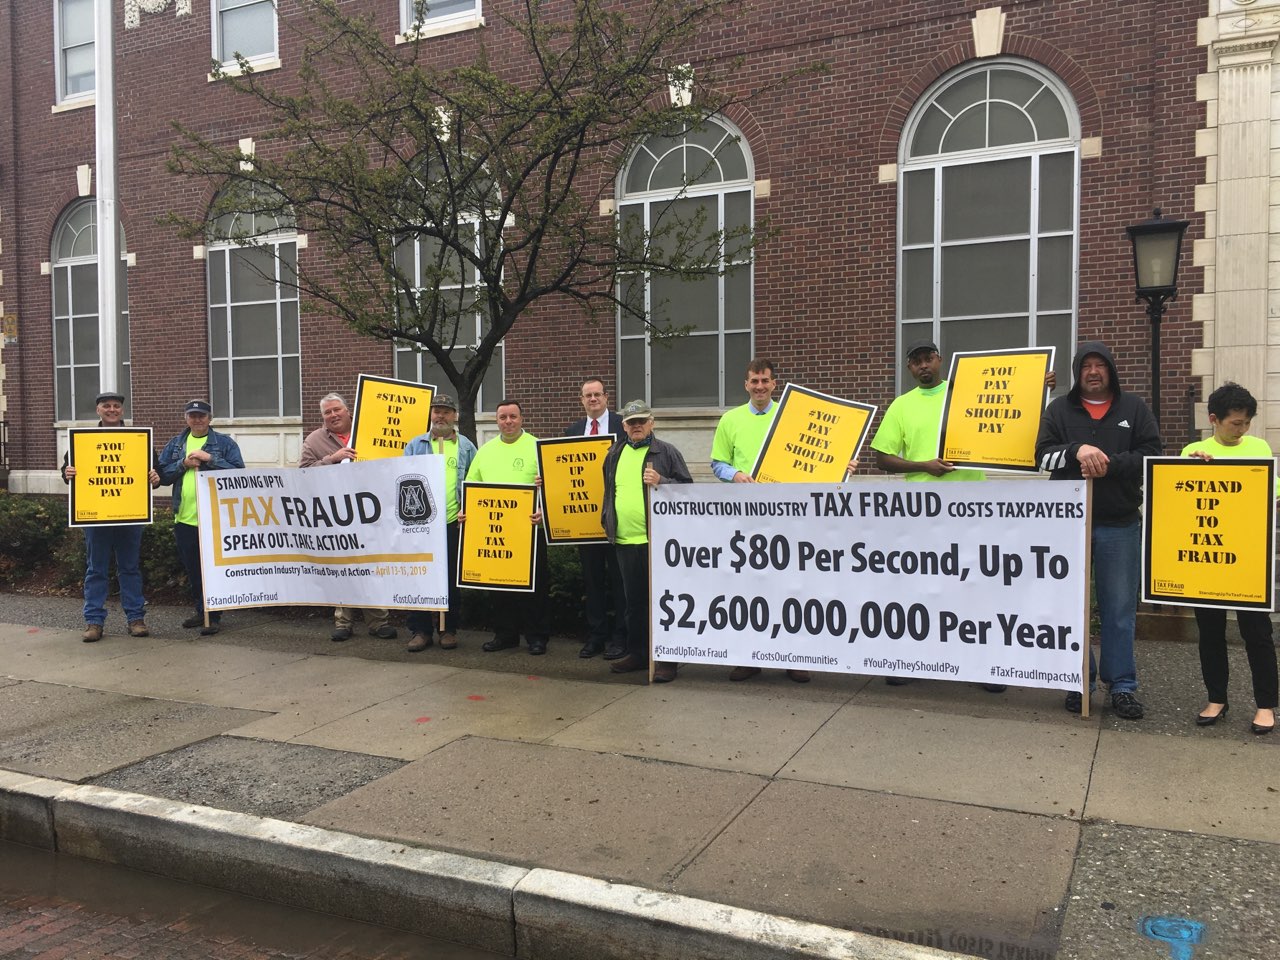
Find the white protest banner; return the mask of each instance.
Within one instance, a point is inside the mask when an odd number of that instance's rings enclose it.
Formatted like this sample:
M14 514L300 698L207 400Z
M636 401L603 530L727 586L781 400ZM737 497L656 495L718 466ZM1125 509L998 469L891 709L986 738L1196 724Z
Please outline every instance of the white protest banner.
M651 492L650 537L653 659L938 679L1081 690L1086 624L1086 528L1088 487L1086 483L1009 480L955 483L777 484L663 485Z
M232 470L201 473L197 485L199 533L206 608L215 610L276 604L435 609L448 609L448 577L443 456L423 455L348 463L341 467Z

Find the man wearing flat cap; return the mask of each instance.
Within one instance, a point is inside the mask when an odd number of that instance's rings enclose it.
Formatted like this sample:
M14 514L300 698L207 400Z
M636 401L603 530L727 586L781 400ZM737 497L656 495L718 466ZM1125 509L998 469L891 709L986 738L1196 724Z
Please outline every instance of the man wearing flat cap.
M196 484L199 473L212 470L241 469L245 466L238 444L232 438L210 429L212 406L204 399L194 399L185 404L184 413L187 427L166 444L159 458L160 483L173 486L174 537L179 555L188 577L194 613L182 622L184 628L201 627L201 635L215 635L220 629L221 612L212 612L206 626L199 544Z
M447 650L456 648L460 601L459 590L455 583L458 559L459 533L458 516L460 508L459 491L477 450L471 440L457 432L457 409L455 401L446 394L434 394L431 407L429 431L412 439L402 452L405 456L435 454L444 457L448 583L448 606L439 640L440 647ZM412 611L407 618L412 636L406 648L407 652L419 652L432 646L438 614L433 611Z
M84 609L85 629L81 639L85 642L96 642L102 638L106 617L106 602L108 591L108 576L111 558L115 556L121 603L130 636L143 637L150 635L145 620L145 603L140 566L140 552L144 524L120 525L84 528L86 551L86 571L84 579ZM96 396L96 409L100 428L123 428L124 395L115 391L105 391ZM75 467L69 464L70 451L64 456L61 472L65 483L70 484L76 473ZM151 456L153 462L148 472L148 482L154 489L160 482L153 450Z
M654 421L651 409L644 400L633 400L622 407L621 418L627 438L612 445L604 461L604 495L602 509L602 523L609 541L615 546L625 593L626 623L626 655L610 664L610 672L623 673L647 668L649 663L650 606L649 601L649 548L647 506L648 490L664 483L691 483L692 479L682 454L676 447L653 436ZM654 682L669 682L676 678L677 664L660 662L654 669Z
M352 414L344 398L336 393L330 393L320 399L319 406L323 425L306 435L301 448L299 468L308 468L320 465L333 465L356 460L356 452L349 444L352 427ZM396 639L398 630L389 623L390 614L388 608L364 608L365 623L369 635L382 639ZM334 609L334 627L329 638L340 643L351 638L354 613L357 608L339 606Z

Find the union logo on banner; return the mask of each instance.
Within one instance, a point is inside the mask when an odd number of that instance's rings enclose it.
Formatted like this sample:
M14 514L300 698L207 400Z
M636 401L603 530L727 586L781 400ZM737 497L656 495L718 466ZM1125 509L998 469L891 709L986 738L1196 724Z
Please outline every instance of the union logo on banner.
M398 481L397 500L397 515L402 524L409 525L427 524L436 514L436 508L430 486L424 476L414 474L401 477Z

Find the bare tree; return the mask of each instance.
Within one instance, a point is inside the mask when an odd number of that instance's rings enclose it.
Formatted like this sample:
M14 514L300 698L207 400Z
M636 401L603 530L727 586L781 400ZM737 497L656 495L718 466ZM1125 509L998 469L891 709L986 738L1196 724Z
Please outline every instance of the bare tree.
M693 279L722 271L726 247L740 260L758 241L764 226L732 235L717 230L696 204L671 204L649 227L600 213L629 150L654 136L678 136L762 91L736 85L737 61L696 61L699 39L741 13L742 0L524 0L493 27L458 40L466 55L452 66L436 65L442 51L421 41L388 44L368 17L347 14L337 0L303 0L305 49L297 75L255 74L243 58L225 82L260 106L268 119L253 156L182 125L168 164L174 173L213 181L221 187L212 209L200 217L171 213L166 219L192 235L252 245L251 214L296 219L325 253L300 257L290 276L310 307L334 315L361 334L430 353L457 394L461 430L474 438L476 397L496 347L530 309L543 301L576 305L585 321L615 318L617 310L629 311L648 324L651 338L679 336L685 331L653 318L622 278L658 274ZM493 56L485 38L492 32L504 48Z

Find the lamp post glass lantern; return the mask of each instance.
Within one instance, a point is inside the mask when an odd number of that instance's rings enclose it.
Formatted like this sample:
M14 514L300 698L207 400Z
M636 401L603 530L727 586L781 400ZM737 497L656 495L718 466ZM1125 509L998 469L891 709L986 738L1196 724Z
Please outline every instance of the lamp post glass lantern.
M1152 219L1126 227L1133 251L1136 300L1147 302L1147 313L1151 323L1151 352L1152 404L1155 417L1160 421L1160 327L1166 303L1177 298L1177 275L1183 238L1190 221L1165 219L1157 208Z

